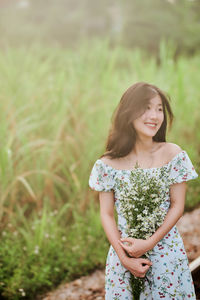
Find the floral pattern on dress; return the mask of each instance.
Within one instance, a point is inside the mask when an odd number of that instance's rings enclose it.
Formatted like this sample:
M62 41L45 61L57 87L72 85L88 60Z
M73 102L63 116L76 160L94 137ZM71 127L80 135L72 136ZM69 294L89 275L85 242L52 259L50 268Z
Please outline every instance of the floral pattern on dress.
M108 166L107 168L103 165L101 160L97 160L91 172L89 180L89 185L93 190L100 191L110 192L113 188L114 182L114 176L112 168L111 168Z
M149 269L145 277L145 289L140 296L140 300L153 300L162 299L171 300L196 299L195 293L187 256L182 239L175 225L155 246L151 251L150 258L153 264ZM114 192L115 206L118 216L118 229L122 237L126 237L125 228L126 230L126 221L120 212L120 190L116 183L118 178L123 179L124 184L128 185L130 172L134 170L117 170L106 164L99 158L95 163L92 169L89 180L89 186L94 190L99 191ZM130 273L121 263L111 244L106 260L105 281L105 300L133 300L130 283ZM181 151L167 164L159 168L155 168L143 169L144 172L151 172L156 169L159 170L166 168L168 174L165 181L167 189L166 188L165 200L162 206L164 209L168 210L170 206L170 185L194 179L198 176L186 151Z

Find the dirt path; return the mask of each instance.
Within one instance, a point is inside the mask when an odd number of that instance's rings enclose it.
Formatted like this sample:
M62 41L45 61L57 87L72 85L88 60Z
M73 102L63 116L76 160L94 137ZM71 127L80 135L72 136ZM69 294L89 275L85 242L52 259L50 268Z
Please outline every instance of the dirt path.
M55 291L49 293L40 299L45 300L104 300L104 271L97 270L92 275L82 277L72 282L63 284L58 287ZM200 256L200 208L188 213L185 213L183 217L178 221L177 226L180 233L183 239L186 251L188 256L189 262Z

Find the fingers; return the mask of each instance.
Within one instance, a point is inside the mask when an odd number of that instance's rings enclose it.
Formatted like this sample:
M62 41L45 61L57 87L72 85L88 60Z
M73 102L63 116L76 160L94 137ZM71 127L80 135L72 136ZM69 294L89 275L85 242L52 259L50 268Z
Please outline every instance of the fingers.
M143 267L143 271L141 272L137 272L137 273L135 272L131 273L137 277L144 278L146 274L146 273L150 267L150 266L147 265Z
M141 263L151 266L152 264L152 262L150 260L141 258L140 261Z
M143 268L143 272L145 272L146 273L150 267L149 265L145 265Z
M133 272L131 273L137 277L142 278L144 278L146 274L145 272L140 273L142 272L139 273Z
M125 242L132 243L134 242L134 239L129 237L125 238L121 238L121 240L120 238L121 242Z
M140 259L130 259L129 267L128 268L131 273L137 277L142 278L144 278L147 272L152 264L148 259L138 258ZM145 264L145 266L141 265L144 264Z
M130 248L130 246L125 245L120 241L118 241L119 243L123 248L125 250L128 252L129 252Z

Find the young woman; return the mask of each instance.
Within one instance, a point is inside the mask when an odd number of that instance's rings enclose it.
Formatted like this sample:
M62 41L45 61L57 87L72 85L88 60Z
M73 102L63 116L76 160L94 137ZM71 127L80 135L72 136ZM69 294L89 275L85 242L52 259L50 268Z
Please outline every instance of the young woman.
M158 88L154 85L143 82L139 82L126 89L115 112L112 126L107 140L106 151L95 163L90 174L89 185L92 189L99 192L101 221L108 239L111 245L108 254L106 264L105 293L105 300L115 299L128 300L134 299L130 283L130 277L131 273L137 277L145 278L145 289L140 295L140 299L146 300L169 299L179 300L188 299L196 299L193 283L182 239L175 224L183 214L186 190L186 181L193 179L198 176L187 153L175 144L166 142L166 133L168 120L171 126L173 115L167 96ZM144 173L148 173L152 176L154 170L161 172L164 167L168 175L165 181L166 189L164 207L166 215L162 225L147 239L134 239L126 235L127 222L120 210L120 196L117 178L123 180L128 184L130 175L137 163ZM149 259L141 258L141 255L152 249ZM117 225L114 216L114 206L118 215L118 223Z

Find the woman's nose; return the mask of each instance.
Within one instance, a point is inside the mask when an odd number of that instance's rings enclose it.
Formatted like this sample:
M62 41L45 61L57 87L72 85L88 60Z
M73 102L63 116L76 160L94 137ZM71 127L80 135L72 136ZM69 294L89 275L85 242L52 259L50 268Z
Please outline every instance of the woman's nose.
M155 119L157 118L157 112L155 110L151 110L150 113L150 118Z

